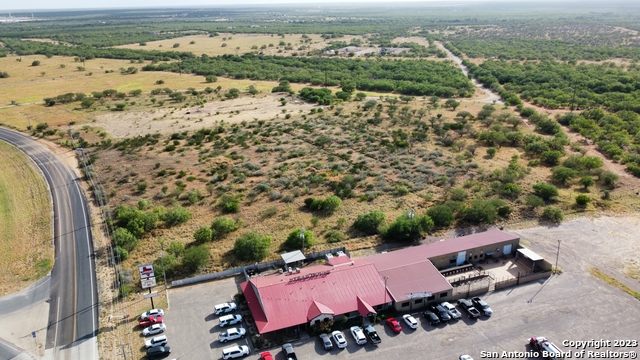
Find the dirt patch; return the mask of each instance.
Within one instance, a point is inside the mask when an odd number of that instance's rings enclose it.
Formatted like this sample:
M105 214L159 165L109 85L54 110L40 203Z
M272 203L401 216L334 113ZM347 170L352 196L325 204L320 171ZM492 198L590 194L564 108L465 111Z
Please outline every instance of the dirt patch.
M287 114L292 113L306 112L319 106L292 99L288 96L289 101L284 107L279 100L283 95L268 94L263 96L242 98L224 101L209 102L204 105L175 110L165 108L140 112L112 113L97 116L94 125L104 129L113 137L120 138L143 135L150 133L159 133L163 134L208 128L220 123L240 123L244 121L265 120L285 116L283 109Z
M395 38L390 42L395 43L408 43L412 42L422 46L429 47L430 43L429 42L426 38L417 36L412 36L414 37L399 37Z
M3 270L0 274L0 297L25 287L47 274L53 268L53 246L51 217L52 207L48 189L41 175L36 169L33 163L20 150L0 140L0 153L3 159L0 163L0 266Z

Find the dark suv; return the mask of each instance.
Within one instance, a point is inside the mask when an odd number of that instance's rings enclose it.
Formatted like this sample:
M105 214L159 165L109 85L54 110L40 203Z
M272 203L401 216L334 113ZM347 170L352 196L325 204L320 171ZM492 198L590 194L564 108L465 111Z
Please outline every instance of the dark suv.
M430 324L435 326L436 325L440 323L440 320L436 314L431 311L428 310L423 313L424 317L428 320Z
M439 317L442 322L448 322L451 320L451 316L449 314L448 310L445 309L445 308L438 304L431 306L431 310Z
M159 358L168 356L171 352L171 351L170 347L166 346L160 346L156 347L148 348L147 353L147 357L150 358Z

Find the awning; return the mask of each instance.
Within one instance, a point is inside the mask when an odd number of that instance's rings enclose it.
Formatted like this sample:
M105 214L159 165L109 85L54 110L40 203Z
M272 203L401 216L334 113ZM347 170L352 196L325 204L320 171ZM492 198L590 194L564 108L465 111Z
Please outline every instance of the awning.
M376 312L370 304L363 300L358 296L357 299L358 312L363 317L373 313L374 314L376 314Z
M333 315L335 314L333 310L327 306L319 302L315 301L313 301L313 302L309 308L307 315L307 320L309 321L318 316L322 314Z
M299 250L295 250L297 251L294 251L282 254L281 256L285 263L287 264L299 261L302 261L306 259L305 255Z
M536 261L543 260L543 258L534 252L529 249L523 248L517 250L518 252L527 258L533 261Z

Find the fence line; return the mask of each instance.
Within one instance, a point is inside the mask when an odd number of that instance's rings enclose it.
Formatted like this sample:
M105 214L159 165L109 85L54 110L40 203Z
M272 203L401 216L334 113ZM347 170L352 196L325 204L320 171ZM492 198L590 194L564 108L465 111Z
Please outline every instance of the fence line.
M273 270L279 268L284 267L285 263L282 259L272 261L239 267L218 272L200 275L193 277L172 281L172 287L177 287L191 285L203 282L211 281L243 274L247 280L249 279L251 274L268 270ZM345 247L342 247L310 253L305 255L307 260L314 260L323 258L328 254L334 254L340 252L342 252L349 256L349 253Z

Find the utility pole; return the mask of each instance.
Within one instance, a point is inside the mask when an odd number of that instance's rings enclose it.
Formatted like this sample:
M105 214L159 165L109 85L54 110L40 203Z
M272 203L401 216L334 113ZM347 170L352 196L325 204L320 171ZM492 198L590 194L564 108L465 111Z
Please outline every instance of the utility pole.
M557 254L556 258L556 262L554 272L558 272L558 262L560 249L561 241L563 241L559 239L558 242Z
M304 227L303 226L301 229L300 237L302 241L302 253L304 253L304 249L305 233L304 235L305 231Z

